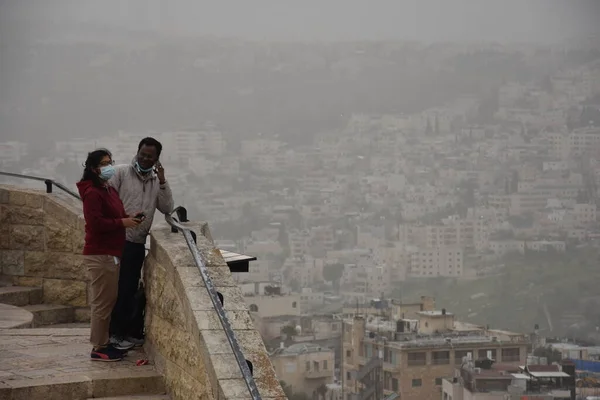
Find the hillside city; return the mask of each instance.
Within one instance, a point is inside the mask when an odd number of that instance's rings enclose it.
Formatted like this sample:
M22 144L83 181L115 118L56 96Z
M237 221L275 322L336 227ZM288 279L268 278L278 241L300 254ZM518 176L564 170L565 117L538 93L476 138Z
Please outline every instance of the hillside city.
M400 106L383 112L364 109L333 116L338 125L291 135L258 129L239 135L214 118L164 129L117 129L93 137L72 133L57 140L40 155L29 142L16 138L0 143L1 171L54 178L74 188L88 151L97 147L110 148L117 163L130 163L141 138L149 135L164 143L162 161L177 204L187 207L190 219L207 221L218 248L257 257L247 273L234 273L279 377L290 399L364 400L369 399L479 399L475 393L516 394L532 379L551 378L536 390L560 398L571 398L571 392L558 384L568 367L551 363L566 358L583 361L600 361L600 296L597 289L600 234L598 219L600 172L600 48L577 44L587 55L573 62L562 47L462 45L435 48L439 58L419 58L427 49L403 60L406 65L422 60L428 69L452 70L443 57L462 55L463 65L519 54L525 64L541 65L540 58L562 60L536 74L525 73L470 92L461 89L438 104L403 113ZM341 78L369 73L370 63L384 63L383 53L393 56L397 50L390 44L375 56L367 45L348 45L339 59L327 60L328 69ZM323 61L309 50L293 59L267 65L273 74ZM210 72L231 64L228 58L215 57L195 60L194 68ZM93 58L94 66L110 68L113 57ZM246 57L259 57L247 49L235 60L242 65ZM578 388L584 394L598 394L600 389ZM237 94L243 96L255 89L245 88ZM16 180L2 177L2 183Z

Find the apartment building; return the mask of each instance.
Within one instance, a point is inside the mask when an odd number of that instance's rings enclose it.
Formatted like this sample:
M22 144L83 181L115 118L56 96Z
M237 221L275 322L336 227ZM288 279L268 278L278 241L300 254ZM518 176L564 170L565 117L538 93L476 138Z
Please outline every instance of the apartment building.
M417 252L411 254L410 268L408 274L411 277L437 277L441 276L448 277L458 277L462 276L463 270L463 252L462 248L455 246L443 246L434 248L422 248Z
M324 385L333 383L334 377L334 365L335 359L334 350L317 345L308 343L298 343L285 348L281 348L276 350L270 355L270 359L279 380L290 386L294 393L303 393L313 398L318 388Z
M434 225L403 225L399 227L399 234L400 240L419 246L425 246L430 248L434 248L440 246L455 246L479 248L488 240L489 234L488 219L482 218L463 219L457 218L449 218L442 221L442 224Z
M452 314L442 310L416 312L416 319L403 319L395 320L373 315L364 317L358 316L344 321L342 355L342 380L347 400L375 400L394 393L404 400L437 400L441 398L443 379L453 375L455 367L461 365L464 358L470 355L474 359L492 359L499 363L521 365L525 364L529 339L524 335L510 332L490 331L474 326L464 329L456 329L457 324Z
M571 400L570 386L574 379L567 371L574 373L574 368L566 366L564 371L562 365L540 365L514 366L484 362L478 362L468 358L463 362L462 366L456 369L454 378L445 378L442 383L442 400L449 400Z

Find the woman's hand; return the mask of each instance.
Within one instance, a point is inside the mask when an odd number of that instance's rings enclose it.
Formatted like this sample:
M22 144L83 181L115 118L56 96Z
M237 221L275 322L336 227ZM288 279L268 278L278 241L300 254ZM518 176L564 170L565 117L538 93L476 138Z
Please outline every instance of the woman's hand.
M140 223L141 221L137 219L133 218L124 218L121 220L124 227L127 228L132 228L137 227Z

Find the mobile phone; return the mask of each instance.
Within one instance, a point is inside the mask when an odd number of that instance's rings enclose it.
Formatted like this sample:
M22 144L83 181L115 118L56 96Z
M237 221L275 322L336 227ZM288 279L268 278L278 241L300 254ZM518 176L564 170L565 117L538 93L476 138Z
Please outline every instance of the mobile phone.
M139 213L134 216L135 220L136 219L143 221L145 218L145 214L142 212Z

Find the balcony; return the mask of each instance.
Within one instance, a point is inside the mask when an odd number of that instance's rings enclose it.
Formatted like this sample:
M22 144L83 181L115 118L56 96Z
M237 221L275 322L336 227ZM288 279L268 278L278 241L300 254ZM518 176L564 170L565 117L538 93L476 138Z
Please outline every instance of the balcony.
M304 375L305 379L319 379L328 378L333 376L333 372L330 370L324 370L320 369L322 370L315 370L305 371Z

